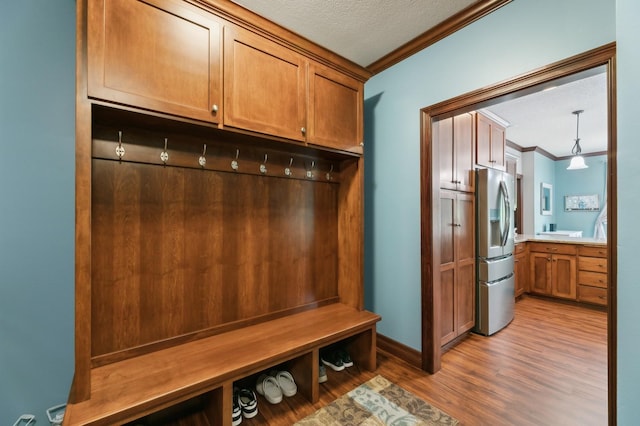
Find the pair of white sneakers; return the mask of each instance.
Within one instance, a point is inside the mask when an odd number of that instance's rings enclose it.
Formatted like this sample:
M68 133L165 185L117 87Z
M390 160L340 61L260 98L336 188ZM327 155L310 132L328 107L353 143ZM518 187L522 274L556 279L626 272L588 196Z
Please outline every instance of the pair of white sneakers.
M232 421L232 426L237 426L241 423L243 418L253 418L258 414L257 399L253 391L245 388L241 389L236 388L234 391Z

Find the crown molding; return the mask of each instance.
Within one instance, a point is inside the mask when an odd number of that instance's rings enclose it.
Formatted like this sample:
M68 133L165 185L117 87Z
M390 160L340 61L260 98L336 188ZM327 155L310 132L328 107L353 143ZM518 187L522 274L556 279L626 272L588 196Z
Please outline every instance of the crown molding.
M377 74L446 37L514 0L481 0L449 18L390 53L384 56L366 67L373 75Z

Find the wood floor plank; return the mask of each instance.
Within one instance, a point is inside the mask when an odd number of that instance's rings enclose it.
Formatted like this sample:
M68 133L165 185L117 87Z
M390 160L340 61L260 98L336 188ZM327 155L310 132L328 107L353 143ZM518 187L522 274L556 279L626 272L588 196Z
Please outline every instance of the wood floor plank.
M321 386L320 399L317 404L311 404L297 396L277 405L271 405L259 396L259 417L243 421L242 425L289 425L320 408L376 375L380 374L458 419L463 425L607 425L607 321L605 312L539 298L525 296L516 305L516 317L508 327L490 338L473 334L461 343L444 354L442 358L442 370L432 376L395 357L382 352L378 352L378 369L374 372L360 371L355 367L339 372L328 371L329 381Z

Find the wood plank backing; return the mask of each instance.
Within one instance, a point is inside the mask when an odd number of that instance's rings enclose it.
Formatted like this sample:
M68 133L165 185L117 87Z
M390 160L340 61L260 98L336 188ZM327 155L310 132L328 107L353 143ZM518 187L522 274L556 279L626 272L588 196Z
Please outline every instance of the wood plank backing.
M184 335L290 310L338 297L338 187L334 184L229 173L94 159L92 183L92 357L100 356Z

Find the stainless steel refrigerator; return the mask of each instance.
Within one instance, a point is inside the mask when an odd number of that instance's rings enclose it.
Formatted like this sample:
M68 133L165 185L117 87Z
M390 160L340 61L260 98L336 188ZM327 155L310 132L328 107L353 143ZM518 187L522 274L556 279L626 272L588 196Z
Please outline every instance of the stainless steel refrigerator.
M477 170L476 188L477 270L477 303L475 332L485 335L492 335L509 324L513 318L515 302L514 295L514 259L513 255L514 245L514 212L513 208L514 194L514 179L512 175L499 170L489 168Z

